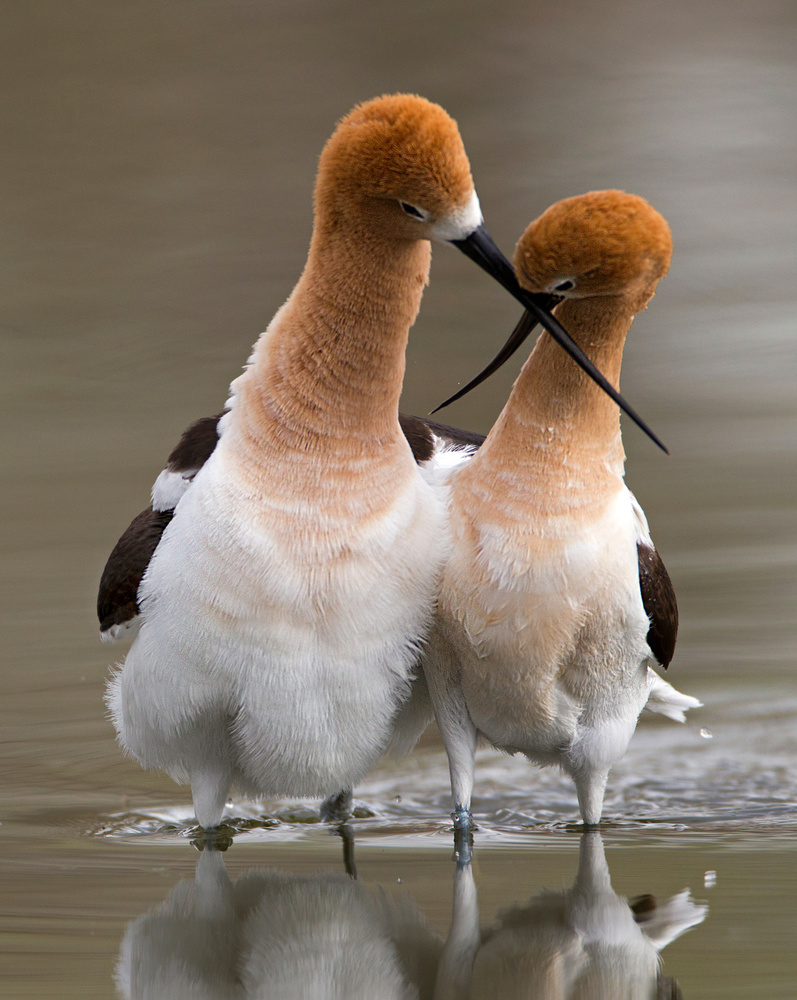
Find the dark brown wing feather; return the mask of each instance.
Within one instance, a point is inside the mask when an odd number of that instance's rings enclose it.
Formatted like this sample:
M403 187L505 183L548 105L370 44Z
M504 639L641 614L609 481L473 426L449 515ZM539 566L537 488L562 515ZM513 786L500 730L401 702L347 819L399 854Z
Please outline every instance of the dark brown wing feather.
M435 438L441 439L449 445L455 447L472 446L478 448L485 439L485 435L459 429L425 418L399 413L399 421L402 430L409 443L416 461L420 464L431 460L435 449Z
M655 548L643 543L637 543L640 587L644 608L651 622L647 637L647 642L660 665L666 669L673 658L678 630L678 610L676 597L671 580L662 560Z
M224 412L208 417L201 418L193 423L183 434L178 444L169 455L166 466L169 471L176 472L197 471L203 466L214 450L218 441L218 432L217 425Z
M102 574L99 589L97 609L101 632L106 631L114 625L121 625L133 619L139 612L137 594L140 582L165 528L173 516L173 510L157 512L149 508L135 518L121 537L112 551Z

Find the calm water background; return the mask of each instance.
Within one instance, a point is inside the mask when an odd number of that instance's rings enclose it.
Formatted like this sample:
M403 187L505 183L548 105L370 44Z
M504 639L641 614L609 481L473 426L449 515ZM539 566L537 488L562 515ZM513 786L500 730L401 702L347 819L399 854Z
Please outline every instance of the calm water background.
M797 8L787 0L564 3L359 4L316 0L5 4L0 35L0 332L3 380L2 645L0 675L0 997L112 997L115 967L136 929L193 872L199 856L187 843L188 793L122 759L103 711L102 688L116 651L99 645L93 611L97 579L111 545L147 500L149 486L185 425L219 409L252 344L298 278L310 237L312 184L318 153L336 121L356 101L393 90L415 90L443 104L460 123L489 228L507 252L530 220L556 199L596 188L619 187L646 196L671 222L675 243L674 267L629 338L622 389L672 449L668 459L627 425L628 481L642 502L679 594L683 626L670 680L706 703L685 727L645 721L610 781L603 838L614 887L622 895L672 896L689 886L708 916L663 951L664 970L691 997L797 997L797 705L795 595L797 590L796 191ZM421 997L448 932L452 897L446 766L432 733L409 760L382 766L358 792L357 860L362 890L377 899L379 886L409 914ZM476 878L482 926L540 892L572 885L578 862L575 794L563 778L484 752L474 802L480 825ZM458 253L436 247L431 284L411 339L403 409L425 413L482 365L518 318L512 303ZM241 834L225 857L230 880L265 867L302 877L342 868L340 843L298 806L263 803L275 825ZM448 411L450 422L486 432L505 400L514 372L506 372ZM184 940L164 921L159 941Z

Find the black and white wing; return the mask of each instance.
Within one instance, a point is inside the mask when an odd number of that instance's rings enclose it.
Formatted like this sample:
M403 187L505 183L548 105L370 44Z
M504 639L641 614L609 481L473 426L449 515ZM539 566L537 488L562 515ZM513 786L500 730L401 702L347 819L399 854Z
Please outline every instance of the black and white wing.
M134 518L111 552L101 576L97 605L101 640L112 642L133 636L140 625L138 597L139 585L165 529L194 477L213 451L218 440L217 424L222 414L197 420L185 431L178 444L169 456L166 466L153 485L151 506Z
M445 425L432 420L400 413L399 422L417 463L426 472L432 473L453 468L470 458L485 440L485 435L463 430Z
M667 669L674 655L678 629L678 608L673 584L661 558L651 540L646 518L636 499L631 496L638 526L637 548L640 590L644 608L650 622L647 637L647 643L656 661L663 669ZM645 707L648 711L663 715L675 721L685 722L685 711L703 705L698 699L678 691L649 666L647 675L648 685L648 700Z

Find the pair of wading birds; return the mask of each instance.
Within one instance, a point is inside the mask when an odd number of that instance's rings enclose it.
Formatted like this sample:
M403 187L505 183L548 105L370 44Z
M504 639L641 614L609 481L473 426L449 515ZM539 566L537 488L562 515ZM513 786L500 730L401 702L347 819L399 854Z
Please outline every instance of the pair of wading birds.
M675 642L677 611L671 583L650 539L645 516L625 485L618 402L644 427L616 392L624 342L634 316L647 305L671 258L668 224L642 199L617 191L596 192L557 203L527 228L515 252L515 274L487 233L456 122L439 107L415 96L396 95L365 102L343 118L322 152L315 191L315 220L308 261L297 285L256 346L222 414L189 427L153 487L151 507L134 520L113 551L103 574L98 607L103 638L136 637L123 665L111 680L108 700L121 743L145 768L158 768L191 785L197 821L206 830L218 826L229 793L321 797L326 816L346 817L354 787L386 749L409 750L435 714L450 761L456 840L468 840L477 737L543 765L558 764L574 779L584 823L599 823L609 768L623 755L644 706L679 720L698 701L675 691L648 664L669 665ZM543 332L487 439L398 412L408 334L428 279L431 241L453 242L527 307L522 320L489 371L506 359L538 321L576 358L588 376Z

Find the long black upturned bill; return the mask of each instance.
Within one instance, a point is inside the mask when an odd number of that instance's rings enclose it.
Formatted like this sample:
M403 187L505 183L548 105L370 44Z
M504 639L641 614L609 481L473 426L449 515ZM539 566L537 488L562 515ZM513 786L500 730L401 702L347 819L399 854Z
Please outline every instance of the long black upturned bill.
M451 242L495 279L521 303L526 310L504 346L490 363L470 382L431 412L436 412L464 395L485 380L506 362L523 343L535 327L539 323L593 380L639 427L655 444L668 454L668 449L637 413L602 374L551 313L551 309L560 300L555 296L531 293L520 286L509 262L494 242L484 227L481 226L465 239Z

